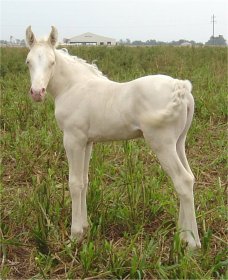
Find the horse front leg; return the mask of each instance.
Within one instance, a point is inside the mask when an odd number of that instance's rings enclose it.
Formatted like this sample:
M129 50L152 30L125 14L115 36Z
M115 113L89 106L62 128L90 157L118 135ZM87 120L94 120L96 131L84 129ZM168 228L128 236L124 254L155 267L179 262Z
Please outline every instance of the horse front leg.
M89 164L91 156L93 142L89 142L86 146L85 152L84 167L83 179L84 183L84 187L82 191L81 197L81 201L82 205L81 204L82 218L82 224L84 229L88 228L87 210L86 198L87 194L88 182L88 178Z
M84 163L85 157L86 141L78 139L73 136L69 134L64 134L64 145L66 152L67 157L69 166L69 186L72 202L72 213L71 234L71 238L74 239L74 238L81 239L83 234L83 228L82 205L82 199L84 187L83 175L84 173Z

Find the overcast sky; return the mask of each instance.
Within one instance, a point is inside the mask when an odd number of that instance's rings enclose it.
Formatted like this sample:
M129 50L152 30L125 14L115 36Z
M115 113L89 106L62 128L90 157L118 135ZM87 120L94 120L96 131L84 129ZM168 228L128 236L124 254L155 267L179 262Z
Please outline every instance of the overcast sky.
M90 32L118 39L140 40L144 41L150 39L165 41L169 41L182 39L193 40L200 42L206 42L212 34L212 27L211 18L213 14L216 16L215 35L221 34L228 40L228 0L120 0L60 0L0 0L1 4L1 28L0 39L9 40L10 36L14 36L14 38L23 39L26 27L31 24L34 32L37 36L47 35L50 31L50 26L55 25L59 32L59 37L60 41L64 38L69 38L86 32Z

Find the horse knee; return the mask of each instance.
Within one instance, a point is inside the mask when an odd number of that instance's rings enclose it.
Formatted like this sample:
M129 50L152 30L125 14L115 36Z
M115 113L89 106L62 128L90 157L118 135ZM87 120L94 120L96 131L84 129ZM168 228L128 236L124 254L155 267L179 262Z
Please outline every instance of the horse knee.
M71 195L71 196L75 197L73 196L77 196L80 195L82 190L83 190L84 186L85 185L81 183L76 181L77 180L70 180L69 183L69 187Z
M83 181L85 189L88 185L89 181L88 180L88 176L84 176Z

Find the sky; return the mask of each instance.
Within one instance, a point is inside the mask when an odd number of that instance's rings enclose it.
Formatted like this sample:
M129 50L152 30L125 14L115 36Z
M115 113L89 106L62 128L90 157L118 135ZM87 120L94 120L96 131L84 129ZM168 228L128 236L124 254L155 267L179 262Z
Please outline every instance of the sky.
M83 0L0 0L1 5L0 24L1 22L0 37L1 40L9 40L11 36L18 39L25 39L25 30L27 26L31 25L34 32L37 37L48 35L52 24L57 27L59 34L59 42L64 38L69 38L86 32L90 32L101 35L114 38L117 40L123 39L138 40L144 41L152 39L159 41L169 41L182 39L191 40L198 42L206 42L212 34L212 25L211 20L213 13L215 16L215 36L221 34L228 40L228 0Z

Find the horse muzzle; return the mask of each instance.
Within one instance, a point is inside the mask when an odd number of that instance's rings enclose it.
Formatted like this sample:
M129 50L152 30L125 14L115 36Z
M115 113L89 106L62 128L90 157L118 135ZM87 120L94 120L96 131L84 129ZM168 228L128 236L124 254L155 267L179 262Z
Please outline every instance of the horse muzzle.
M31 88L30 91L31 96L34 101L39 102L43 101L45 96L46 90L45 88L37 89Z

